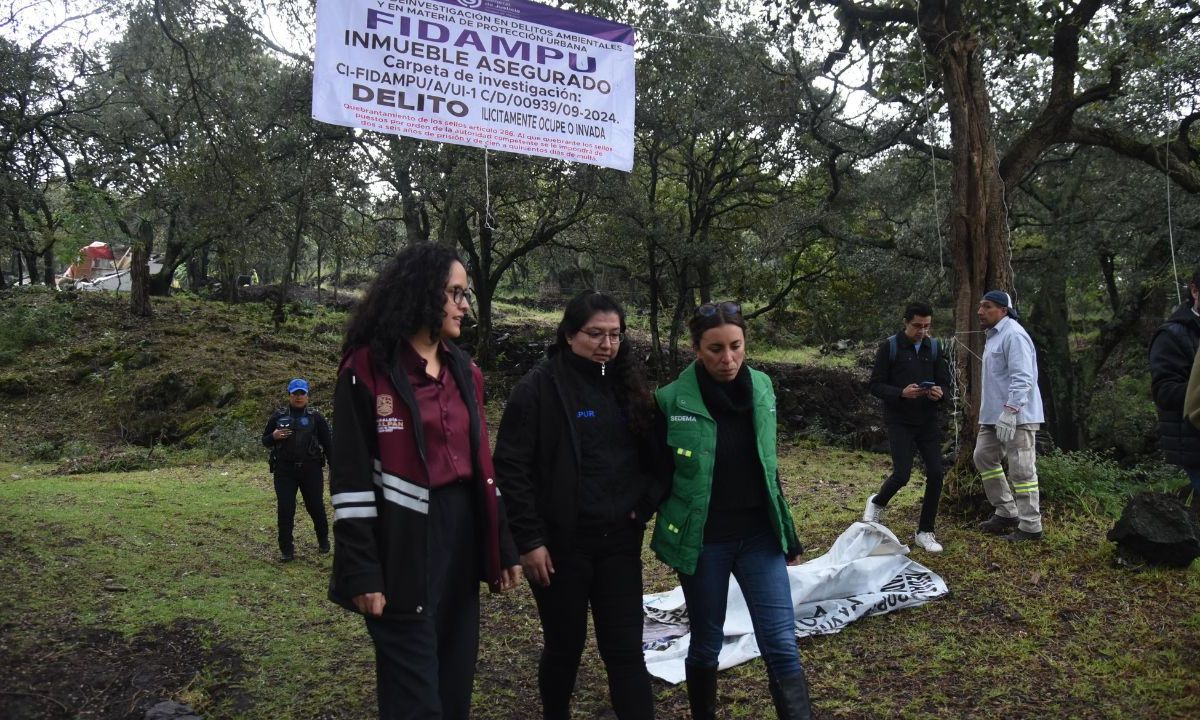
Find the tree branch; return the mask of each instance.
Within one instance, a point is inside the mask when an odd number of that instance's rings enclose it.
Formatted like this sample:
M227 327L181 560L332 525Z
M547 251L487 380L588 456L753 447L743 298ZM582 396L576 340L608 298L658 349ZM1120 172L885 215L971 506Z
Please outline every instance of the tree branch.
M1200 168L1188 163L1187 158L1181 158L1165 143L1150 144L1135 139L1110 128L1087 127L1076 124L1069 129L1065 141L1087 145L1105 147L1122 156L1138 160L1166 174L1189 193L1200 194Z

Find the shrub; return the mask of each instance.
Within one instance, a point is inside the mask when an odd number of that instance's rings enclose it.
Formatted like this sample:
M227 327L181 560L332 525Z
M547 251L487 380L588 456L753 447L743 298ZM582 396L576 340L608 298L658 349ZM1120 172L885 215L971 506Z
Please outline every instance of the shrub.
M243 421L235 417L226 416L217 420L205 436L201 446L214 457L219 458L246 460L265 460L266 450L260 442L260 431L249 426Z
M162 464L161 459L152 456L143 448L109 448L96 454L67 460L55 470L57 474L71 475L78 474L129 472L154 468Z
M73 316L73 306L66 304L48 303L41 305L11 304L0 309L0 365L11 364L16 361L21 352L36 345L48 342L65 332Z
M29 460L43 462L49 462L59 460L61 453L61 449L58 443L50 441L44 441L36 444L29 448L26 455Z
M1061 508L1114 517L1119 516L1128 498L1136 492L1144 490L1165 490L1178 483L1182 475L1161 464L1124 468L1112 459L1090 450L1071 452L1064 452L1056 449L1037 457L1037 468L1041 496Z
M98 453L98 449L93 443L83 440L73 439L63 443L60 452L61 457L67 459L76 459Z
M1156 413L1150 391L1150 378L1148 373L1134 373L1100 384L1092 398L1088 420L1089 444L1100 448L1111 448L1117 458L1136 458L1153 452L1156 439Z

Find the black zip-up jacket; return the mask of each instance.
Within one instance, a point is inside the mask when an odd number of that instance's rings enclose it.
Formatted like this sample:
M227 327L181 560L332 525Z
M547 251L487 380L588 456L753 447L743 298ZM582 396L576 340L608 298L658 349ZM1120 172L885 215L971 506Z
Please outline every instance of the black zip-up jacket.
M932 356L932 344L929 338L923 341L919 355L903 332L896 334L896 359L891 359L890 340L884 340L878 349L869 382L869 392L883 401L885 424L921 425L937 422L937 403L927 397L910 399L901 397L902 390L910 384L932 381L943 389L943 400L950 396L951 382L944 344L939 342L939 355L935 362Z
M386 594L385 616L421 614L426 604L429 563L440 551L429 543L429 482L421 417L408 377L397 361L386 364L375 359L368 347L358 347L343 357L335 392L334 457L330 481L331 504L334 510L334 553L329 599L354 612L353 597L375 591ZM498 591L502 570L520 562L507 527L504 504L495 480L483 410L483 376L462 350L447 342L448 363L469 414L480 579Z
M326 459L332 458L332 437L328 423L321 413L309 407L298 409L289 406L276 411L269 419L262 436L262 444L272 450L273 460L285 462L317 462L323 464ZM281 426L285 418L289 418L288 427L293 430L293 434L284 440L277 442L272 436L274 430Z
M564 353L554 352L527 373L513 390L500 424L494 456L498 480L502 488L513 536L519 552L523 554L544 545L563 551L573 546L581 515L580 508L586 494L581 486L582 443L594 438L581 436L577 415L582 409L575 407L577 395L565 383L584 381L576 369L566 367ZM626 519L631 509L637 518L629 521L644 524L653 513L666 490L667 474L654 471L656 466L652 432L630 433L630 439L636 446L638 474L620 479L615 494L622 499L614 503L610 520ZM599 375L601 366L595 363L595 372Z
M1190 302L1181 305L1157 331L1151 341L1149 352L1149 360L1152 383L1152 395L1157 409L1160 446L1168 462L1186 467L1200 466L1200 434L1184 416L1183 409L1187 385L1191 369L1200 341L1200 319L1193 313Z

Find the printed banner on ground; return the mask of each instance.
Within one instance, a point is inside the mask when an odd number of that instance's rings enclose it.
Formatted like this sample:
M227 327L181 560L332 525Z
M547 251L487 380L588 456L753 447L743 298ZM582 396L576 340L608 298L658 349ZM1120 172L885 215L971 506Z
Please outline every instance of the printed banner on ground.
M325 122L430 140L588 163L628 171L632 170L634 138L634 30L628 26L523 0L318 0L312 117Z
M843 533L825 555L788 570L792 600L795 610L797 637L839 632L847 624L863 617L919 605L948 593L948 587L941 577L908 557L908 548L886 527L877 523L856 522ZM685 679L684 662L690 642L687 612L681 587L671 591L644 596L643 650L648 672L668 682L679 683ZM718 660L721 670L760 656L748 608L735 579L731 578L724 631L725 638Z

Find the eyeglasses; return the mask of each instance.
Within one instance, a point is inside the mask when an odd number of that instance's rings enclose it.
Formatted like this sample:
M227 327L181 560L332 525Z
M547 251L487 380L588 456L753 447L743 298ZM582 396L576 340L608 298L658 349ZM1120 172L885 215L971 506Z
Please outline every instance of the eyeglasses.
M468 289L457 287L446 288L445 292L455 305L461 305L464 301L468 304L470 304L472 300L472 292Z
M721 312L727 315L739 315L741 312L741 306L734 302L728 301L717 303L706 303L699 306L696 310L696 315L703 317L711 317Z
M594 343L601 344L606 337L613 345L620 344L624 339L624 333L619 332L613 333L609 333L596 329L582 330L581 333L587 337Z

